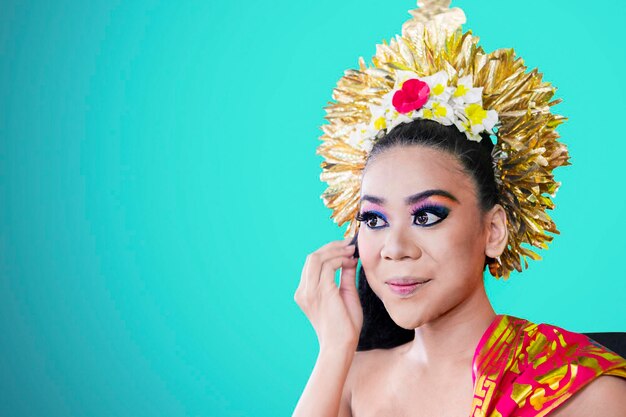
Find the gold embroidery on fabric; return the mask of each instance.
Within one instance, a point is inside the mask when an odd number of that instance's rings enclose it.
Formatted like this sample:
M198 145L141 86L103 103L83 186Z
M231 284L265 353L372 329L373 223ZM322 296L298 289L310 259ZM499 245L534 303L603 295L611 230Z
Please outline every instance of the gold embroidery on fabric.
M514 402L517 403L520 408L525 404L526 398L532 390L532 386L528 384L522 384L514 383L513 386L511 397Z
M496 381L489 378L483 374L478 381L475 388L474 397L472 405L472 411L471 416L475 417L484 416L485 414L482 406L490 402L496 387Z
M538 376L535 380L539 385L533 392L530 398L530 403L537 411L542 409L545 403L565 395L572 385L578 373L578 363L571 363L552 370L542 375ZM546 395L545 386L556 392L551 395Z
M596 376L604 374L626 377L626 366L623 358L596 343L589 344L574 339L568 343L566 339L567 333L563 333L558 329L536 324L509 316L502 316L475 358L474 369L475 385L471 417L502 417L503 410L495 410L505 397L518 406L514 411L510 409L504 414L508 417L518 416L531 406L536 412L536 417L542 417L560 405L577 390L576 382L583 374L578 368L592 370ZM519 376L528 375L527 371L536 370L547 362L557 367L547 366L542 374L523 381L530 383L514 382ZM607 366L606 361L613 363L612 367Z

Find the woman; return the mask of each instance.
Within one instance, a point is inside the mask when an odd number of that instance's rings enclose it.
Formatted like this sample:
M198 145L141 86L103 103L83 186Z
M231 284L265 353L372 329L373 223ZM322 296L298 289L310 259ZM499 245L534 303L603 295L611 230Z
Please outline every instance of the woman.
M567 163L567 153L554 130L561 118L549 113L553 91L518 68L511 52L485 56L468 34L423 23L435 15L457 23L439 1L412 13L417 18L396 42L378 49L374 71L365 68L345 74L334 93L338 103L331 106L321 153L326 157L324 178L332 184L324 199L339 220L350 221L346 240L329 243L308 256L294 298L314 326L321 346L317 362L293 416L556 416L626 416L626 360L581 335L547 325L537 325L515 317L496 315L487 297L482 279L486 265L495 277L507 276L512 269L521 270L520 259L536 256L521 243L543 247L551 238L544 231L557 232L545 210L553 207L549 196L559 187L550 174L553 168ZM340 287L335 286L334 273L341 268ZM357 291L357 259L362 259ZM443 41L432 40L446 31ZM427 66L418 59L429 55Z

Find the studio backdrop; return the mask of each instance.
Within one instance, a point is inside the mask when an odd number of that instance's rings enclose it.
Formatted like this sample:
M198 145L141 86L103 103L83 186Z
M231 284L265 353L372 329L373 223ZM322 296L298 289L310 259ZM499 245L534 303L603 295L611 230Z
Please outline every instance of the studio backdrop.
M318 348L315 332L292 298L307 254L343 235L319 197L326 185L319 180L321 157L315 154L326 105L345 68L356 68L361 55L368 63L378 43L396 36L416 3L409 1L343 0L251 2L205 1L3 1L0 9L0 415L69 417L290 416L314 364ZM465 9L467 24L487 51L512 46L531 69L537 66L564 101L553 109L570 119L557 129L570 152L572 165L554 171L561 184L551 214L560 232L539 260L506 281L484 276L496 311L583 332L626 331L626 274L622 265L626 255L625 133L626 95L623 31L626 3L613 1L596 8L584 1L457 1L451 5Z

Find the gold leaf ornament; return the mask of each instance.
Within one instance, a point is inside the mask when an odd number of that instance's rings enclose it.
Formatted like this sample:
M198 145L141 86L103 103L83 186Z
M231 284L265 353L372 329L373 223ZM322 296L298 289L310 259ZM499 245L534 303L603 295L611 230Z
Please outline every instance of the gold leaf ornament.
M509 236L507 246L499 258L489 263L489 271L494 276L508 278L513 270L521 271L528 266L527 258L535 260L542 259L530 247L545 249L558 230L546 210L555 208L552 199L561 183L555 181L552 171L559 166L570 165L568 152L555 130L566 118L552 113L552 107L561 101L554 98L556 88L543 80L537 69L529 70L512 49L499 49L487 54L470 31L462 32L465 15L460 8L449 8L450 0L419 1L417 9L408 12L413 16L402 26L402 34L377 46L370 67L360 57L358 69L348 69L338 81L332 95L333 101L325 107L327 124L322 126L323 134L316 152L324 158L320 179L329 185L321 196L325 205L332 210L331 218L340 226L349 223L343 237L353 237L358 229L357 214L362 174L369 152L351 141L355 127L369 122L371 117L370 105L380 105L384 95L393 90L397 71L412 71L422 78L445 70L452 85L464 76L471 75L474 87L482 87L482 102L485 109L497 111L499 121L495 133L496 141L492 154L495 179L498 187L500 202L507 214ZM387 133L382 128L373 140Z

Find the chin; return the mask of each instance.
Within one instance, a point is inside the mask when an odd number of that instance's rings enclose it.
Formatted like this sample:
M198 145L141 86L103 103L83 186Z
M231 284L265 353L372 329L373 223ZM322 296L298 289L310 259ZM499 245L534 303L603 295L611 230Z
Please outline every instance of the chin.
M415 308L415 305L397 306L398 305L389 306L385 303L385 307L391 318L399 327L409 330L413 330L428 322L428 319L420 308Z

